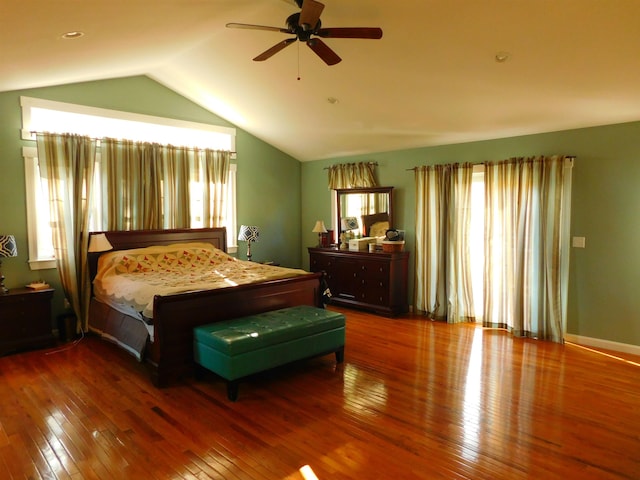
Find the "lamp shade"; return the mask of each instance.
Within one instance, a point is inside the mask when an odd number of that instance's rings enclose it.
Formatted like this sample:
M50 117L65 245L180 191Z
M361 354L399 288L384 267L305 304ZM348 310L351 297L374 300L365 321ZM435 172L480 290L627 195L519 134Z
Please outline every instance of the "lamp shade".
M88 252L102 252L107 251L113 249L112 245L109 241L104 233L99 233L91 235L88 248Z
M259 226L253 226L241 225L239 231L238 240L243 241L254 242L258 242L259 232Z
M15 238L13 235L0 235L0 257L16 257L18 253Z
M325 233L328 231L327 230L323 221L321 220L317 220L313 228L312 232L317 233Z

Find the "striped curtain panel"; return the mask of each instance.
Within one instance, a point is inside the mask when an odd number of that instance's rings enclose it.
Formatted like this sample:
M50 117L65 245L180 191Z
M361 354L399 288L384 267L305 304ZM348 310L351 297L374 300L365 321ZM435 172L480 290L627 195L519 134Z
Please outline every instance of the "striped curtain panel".
M87 325L90 297L90 285L86 235L89 225L90 200L96 161L96 140L78 135L38 133L36 138L38 153L38 160L41 179L47 185L50 202L50 218L53 236L53 243L57 266L65 296L69 302L78 320L76 334L82 329L86 330Z
M328 189L341 189L367 187L374 187L378 185L375 179L375 163L369 162L361 162L357 163L341 164L332 165L329 169L329 174Z
M483 323L486 327L506 328L515 335L562 342L566 328L566 315L568 290L569 236L572 157L554 156L550 157L515 158L500 162L489 162L485 167L485 283Z
M107 193L102 200L102 215L104 228L108 230L125 230L205 227L220 226L227 195L226 184L229 170L230 152L165 145L106 138L101 143L101 169L102 191ZM201 179L204 188L200 189Z
M469 236L473 166L469 164L454 164L450 165L423 166L415 168L416 203L416 242L415 267L414 310L435 319L453 323L475 321L471 281Z

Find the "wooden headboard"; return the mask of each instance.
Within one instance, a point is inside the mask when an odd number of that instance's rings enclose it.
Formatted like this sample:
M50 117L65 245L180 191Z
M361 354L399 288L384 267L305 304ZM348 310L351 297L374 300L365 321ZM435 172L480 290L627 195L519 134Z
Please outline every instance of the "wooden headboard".
M227 244L226 227L216 227L212 228L188 229L148 230L91 232L89 236L101 233L104 233L113 247L113 250L123 250L146 247L156 245L169 245L174 243L197 242L204 242L211 243L215 247L226 252L227 250ZM99 254L89 253L89 259L90 277L92 282L97 272L97 265Z
M187 229L149 230L92 232L89 236L103 232L112 245L114 250L121 250L145 247L156 245L167 245L175 243L194 242L207 242L212 244L217 248L226 252L227 250L226 237L226 227L217 227L213 228Z

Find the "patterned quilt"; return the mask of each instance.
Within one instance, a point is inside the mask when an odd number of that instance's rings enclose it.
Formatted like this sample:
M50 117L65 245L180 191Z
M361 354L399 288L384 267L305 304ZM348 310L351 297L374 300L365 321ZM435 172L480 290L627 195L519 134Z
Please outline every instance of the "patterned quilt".
M148 318L153 318L153 296L162 295L182 292L232 287L238 285L292 277L308 274L305 270L279 267L239 260L231 256L207 243L186 243L109 252L100 256L98 264L98 272L94 280L94 293L98 299L113 306L125 307L139 313Z

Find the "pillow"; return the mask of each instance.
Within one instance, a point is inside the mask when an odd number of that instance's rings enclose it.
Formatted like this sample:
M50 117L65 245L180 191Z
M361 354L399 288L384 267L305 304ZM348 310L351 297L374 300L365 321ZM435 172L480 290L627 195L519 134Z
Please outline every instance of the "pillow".
M389 227L389 221L383 221L381 222L377 222L371 225L368 233L367 231L367 236L372 237L384 237Z

